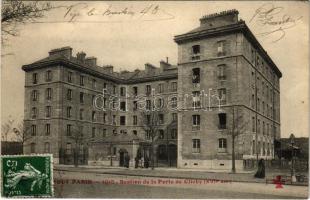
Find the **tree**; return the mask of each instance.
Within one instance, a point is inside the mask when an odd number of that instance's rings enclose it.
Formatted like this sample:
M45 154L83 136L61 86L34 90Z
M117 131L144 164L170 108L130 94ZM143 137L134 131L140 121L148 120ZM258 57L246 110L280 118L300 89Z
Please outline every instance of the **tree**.
M144 131L148 134L148 136L151 140L151 148L150 155L152 164L151 166L153 171L154 167L155 160L154 151L155 142L158 138L158 133L160 124L159 121L159 111L152 108L153 109L143 111L141 112L142 118L143 127Z
M89 143L91 140L91 138L90 137L86 137L83 133L83 129L82 126L77 126L68 137L68 138L74 142L73 154L74 162L74 166L77 167L78 167L79 163L80 151L82 147L83 151L83 155L85 155L85 149L88 149L83 147L88 147Z
M235 163L235 138L240 135L244 133L246 128L246 125L249 124L245 121L244 120L242 115L239 115L239 108L234 106L232 108L232 125L230 131L231 136L232 134L232 173L234 173L236 172Z
M1 28L2 38L2 42L3 42L7 41L9 36L13 36L14 37L19 35L19 31L18 26L24 24L31 22L35 22L38 19L44 17L45 12L49 11L57 7L54 7L48 2L31 1L29 2L18 0L3 0L2 3L1 14L2 12L1 22L2 30Z
M3 123L1 127L1 140L4 141L8 141L8 137L11 130L12 130L13 124L16 121L12 119L11 118L10 116L8 120L6 121L8 122Z
M31 138L30 133L29 135L30 127L26 127L24 123L25 122L20 122L22 123L17 124L17 126L13 128L13 133L14 133L17 140L18 141L22 143L24 147L24 143L30 138Z

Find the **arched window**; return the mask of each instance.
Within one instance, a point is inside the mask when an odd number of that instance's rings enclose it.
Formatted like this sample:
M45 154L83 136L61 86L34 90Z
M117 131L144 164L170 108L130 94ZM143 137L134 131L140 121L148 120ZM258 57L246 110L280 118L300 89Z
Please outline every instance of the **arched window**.
M46 153L50 153L50 143L49 142L45 142L44 147L44 152Z

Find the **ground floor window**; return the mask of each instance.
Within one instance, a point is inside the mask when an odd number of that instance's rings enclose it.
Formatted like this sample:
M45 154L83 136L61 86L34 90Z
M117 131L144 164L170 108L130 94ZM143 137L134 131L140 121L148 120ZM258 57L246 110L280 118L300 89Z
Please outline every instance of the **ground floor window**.
M194 153L200 153L200 139L193 139L192 142L192 148L193 146L192 151Z

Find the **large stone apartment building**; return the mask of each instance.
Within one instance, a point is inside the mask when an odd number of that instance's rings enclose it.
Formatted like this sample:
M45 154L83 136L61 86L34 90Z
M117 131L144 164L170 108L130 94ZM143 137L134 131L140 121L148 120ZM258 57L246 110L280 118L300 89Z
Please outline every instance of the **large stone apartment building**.
M241 170L243 160L262 158L271 160L274 156L274 140L280 137L280 93L279 80L282 74L244 22L238 19L238 11L232 10L201 17L199 27L187 33L175 36L174 40L178 45L178 65L172 65L162 60L159 67L147 63L144 70L113 72L113 66L97 66L95 57L87 57L82 51L72 56L72 48L68 47L51 50L48 57L28 65L22 67L25 72L25 121L26 133L31 137L25 142L24 153L53 153L55 163L73 164L74 150L79 145L78 161L85 164L124 165L124 154L129 154L132 166L136 157L151 157L150 149L153 149L156 164L166 160L181 168L231 168L232 140L236 159L236 168ZM157 128L155 141L152 145L150 132L146 129L144 112L140 107L152 110L153 106L163 108L156 112Z

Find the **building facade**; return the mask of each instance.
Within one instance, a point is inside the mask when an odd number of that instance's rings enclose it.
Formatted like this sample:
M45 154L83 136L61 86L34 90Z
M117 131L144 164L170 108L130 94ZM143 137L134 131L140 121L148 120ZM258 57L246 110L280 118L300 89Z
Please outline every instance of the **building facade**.
M73 57L71 47L50 50L49 57L22 67L25 72L25 121L26 131L31 137L24 146L24 153L53 153L55 162L70 164L75 160L85 164L122 165L124 153L130 155L131 165L134 165L134 158L144 156L154 156L157 164L166 161L181 168L231 168L231 158L234 151L237 169L241 169L243 160L262 158L271 160L274 156L274 140L280 137L280 95L279 80L282 74L243 21L238 19L238 11L232 10L201 17L200 27L181 35L175 36L174 40L178 45L178 65L172 65L164 61L160 61L160 67L147 63L144 70L114 72L112 66L97 66L95 57L87 57L82 51ZM156 113L156 137L153 139L147 120L152 113Z

